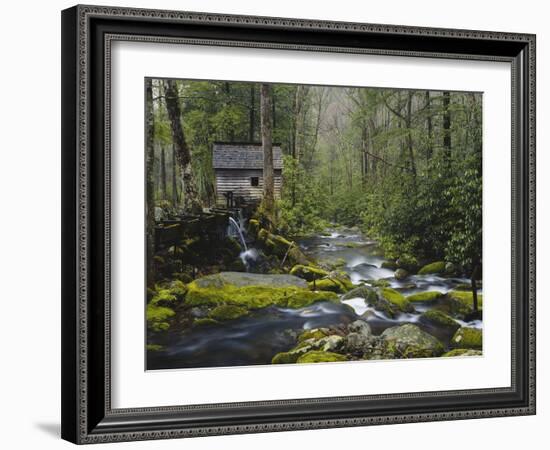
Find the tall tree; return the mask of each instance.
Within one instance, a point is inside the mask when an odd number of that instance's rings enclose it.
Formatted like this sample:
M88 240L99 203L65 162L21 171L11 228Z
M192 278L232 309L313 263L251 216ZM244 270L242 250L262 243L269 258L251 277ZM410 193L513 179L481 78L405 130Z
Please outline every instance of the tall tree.
M256 88L254 84L250 84L250 93L249 116L249 133L248 138L249 142L253 142L255 134L255 90Z
M181 169L183 184L183 209L189 213L198 213L202 210L193 174L191 163L191 158L189 148L186 142L184 133L181 121L182 117L181 108L179 102L179 96L177 84L176 80L165 80L165 98L167 111L170 121L172 138L176 152L176 157Z
M154 119L152 79L148 78L146 81L146 109L147 113L146 118L146 198L146 213L147 231L146 235L147 257L147 286L153 286L155 281L154 276L153 264L154 246L155 217L154 212L155 207L154 200Z
M166 200L168 198L167 193L167 189L166 168L166 164L165 149L164 145L161 146L160 165L160 174L161 192L161 196L162 200Z
M443 92L443 145L447 167L450 168L451 159L452 155L451 150L451 116L450 107L451 99L450 92Z
M268 218L273 221L275 214L274 185L274 171L273 160L272 137L272 88L270 84L263 83L260 87L261 111L261 132L263 152L263 210Z
M171 158L172 166L172 205L175 209L177 207L178 203L177 173L177 169L176 154L175 145L172 145L172 154Z

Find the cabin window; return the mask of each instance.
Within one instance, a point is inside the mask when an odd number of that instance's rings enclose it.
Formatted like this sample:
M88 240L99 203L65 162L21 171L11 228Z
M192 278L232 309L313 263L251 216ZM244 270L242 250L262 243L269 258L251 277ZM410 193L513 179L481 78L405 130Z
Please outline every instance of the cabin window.
M255 187L259 186L259 177L252 177L250 178L251 182L251 186Z

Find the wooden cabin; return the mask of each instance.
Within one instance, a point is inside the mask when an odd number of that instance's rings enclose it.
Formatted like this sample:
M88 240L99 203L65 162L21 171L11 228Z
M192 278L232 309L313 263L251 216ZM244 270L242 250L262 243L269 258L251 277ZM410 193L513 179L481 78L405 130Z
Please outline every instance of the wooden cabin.
M261 200L263 191L263 149L261 143L214 143L213 150L213 168L215 172L216 201L218 205L223 205L231 207L240 203L253 203ZM280 199L282 183L282 152L280 146L273 144L274 185L275 197Z

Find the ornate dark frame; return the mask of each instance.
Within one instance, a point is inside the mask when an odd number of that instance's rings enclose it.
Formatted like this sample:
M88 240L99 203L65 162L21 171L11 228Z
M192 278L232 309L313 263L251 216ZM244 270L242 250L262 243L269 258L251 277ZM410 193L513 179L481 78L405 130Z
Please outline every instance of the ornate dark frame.
M535 414L535 35L321 21L90 6L76 6L62 11L62 437L78 444L89 443L352 426ZM112 409L110 399L110 50L112 40L124 40L234 46L461 59L508 61L512 67L512 174L512 386L504 388L289 400L129 409Z

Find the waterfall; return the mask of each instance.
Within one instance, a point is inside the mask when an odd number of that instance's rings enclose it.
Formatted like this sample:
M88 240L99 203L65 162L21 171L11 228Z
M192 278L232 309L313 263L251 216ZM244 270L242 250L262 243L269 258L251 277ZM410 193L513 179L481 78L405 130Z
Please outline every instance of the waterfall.
M229 222L231 227L231 224L237 231L237 235L238 235L242 244L242 248L245 253L248 250L241 227L237 221L232 217L229 217Z

